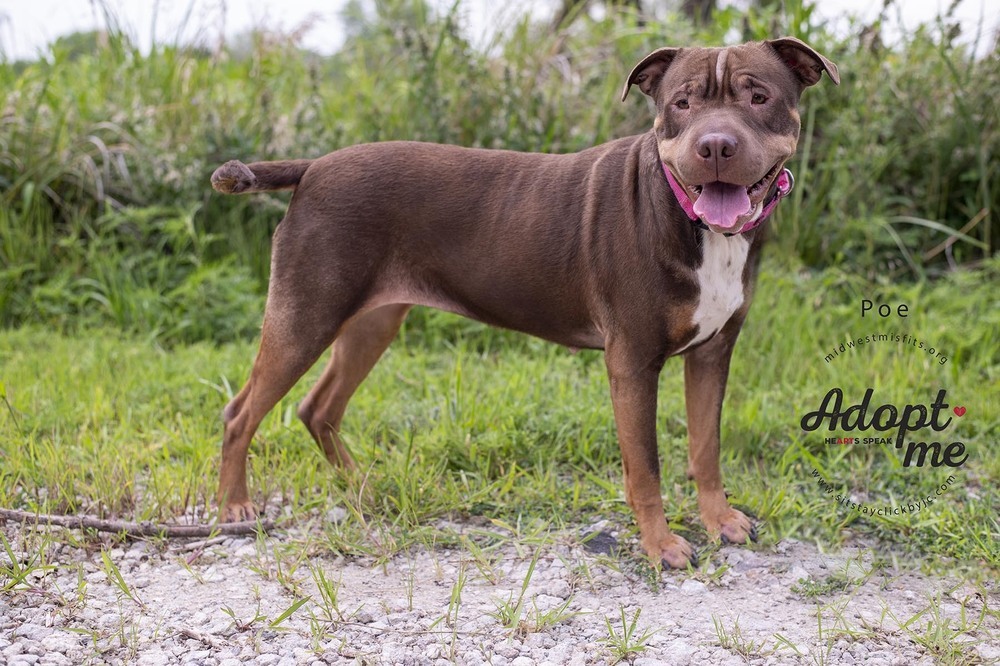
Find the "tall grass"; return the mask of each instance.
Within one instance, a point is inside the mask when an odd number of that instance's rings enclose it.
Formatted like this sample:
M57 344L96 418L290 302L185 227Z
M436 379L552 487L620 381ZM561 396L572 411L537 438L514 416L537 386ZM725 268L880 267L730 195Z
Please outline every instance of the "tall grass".
M933 275L948 267L974 263L996 251L1000 136L1000 116L993 101L1000 86L1000 52L996 48L985 57L975 58L968 47L958 46L942 27L922 26L895 51L875 46L841 56L846 76L840 89L818 88L807 95L805 113L806 142L799 173L805 176L804 200L791 211L798 254L810 265L840 264L871 276L881 274L917 276Z
M675 15L643 22L623 10L598 19L583 16L555 32L526 18L496 33L486 49L473 48L462 29L460 5L438 14L422 0L387 0L358 20L341 52L324 58L298 48L294 37L259 32L243 47L213 52L169 43L142 54L110 15L107 38L86 35L56 43L41 60L0 66L0 325L36 322L68 328L80 321L106 321L168 341L226 337L248 330L240 313L231 333L191 321L187 289L202 293L207 320L225 322L234 309L241 312L251 282L258 299L266 282L271 234L285 204L281 196L223 197L212 194L207 177L226 158L257 159L315 156L352 143L403 138L530 151L566 152L649 128L651 116L646 102L617 103L622 78L639 56L664 43L718 44L785 34L800 35L840 64L843 86L818 85L804 95L804 132L795 166L799 188L780 213L774 241L812 267L835 265L869 277L922 278L962 265L972 265L995 252L1000 131L995 100L1000 93L998 50L976 59L943 25L925 25L892 48L865 46L860 38L836 38L814 15L814 2L792 0L779 12L721 10L707 27L697 29Z

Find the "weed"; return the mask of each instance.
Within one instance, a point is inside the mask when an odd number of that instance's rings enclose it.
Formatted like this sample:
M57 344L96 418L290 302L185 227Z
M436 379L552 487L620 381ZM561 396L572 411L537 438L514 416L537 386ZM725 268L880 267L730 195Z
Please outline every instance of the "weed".
M187 558L179 557L175 558L175 562L179 564L198 584L203 585L206 583L205 579L201 572L194 568L188 560Z
M836 635L830 635L825 629L823 623L823 616L821 610L817 609L816 615L817 625L817 641L822 648L810 651L810 656L811 660L815 666L826 666L836 639Z
M790 589L794 593L807 598L814 598L845 591L856 585L856 581L848 577L846 574L837 572L829 575L820 580L810 578L801 578Z
M638 606L629 621L624 606L619 606L621 632L619 633L609 617L604 618L607 630L607 636L601 639L612 655L612 663L617 663L627 659L647 649L646 643L658 630L648 630L638 633L638 624L642 608Z
M277 617L268 624L268 628L272 629L276 629L306 603L310 601L312 597L303 597L296 600Z
M87 581L85 575L83 565L78 565L77 568L76 603L77 607L81 609L86 606L87 592Z
M40 550L31 549L23 557L17 554L4 534L0 531L0 544L6 557L4 561L0 561L0 592L8 592L29 587L28 578L48 570L55 569L53 565L44 565L41 561L42 555Z
M969 616L966 611L969 599L962 600L960 617L957 621L946 616L942 608L942 599L940 595L935 595L929 599L927 606L902 622L887 608L887 614L893 619L912 641L920 645L933 655L936 663L952 666L964 666L979 663L980 659L972 648L979 641L973 637L986 618L987 608L985 604L976 616Z
M545 610L538 608L537 601L532 601L532 610L521 621L518 627L519 633L524 634L541 632L581 614L581 612L568 610L574 600L572 595L561 604Z
M114 634L118 641L119 646L125 649L125 662L134 662L138 656L139 649L141 638L141 633L139 623L135 617L125 612L119 603L118 610L118 621L116 630Z
M256 609L252 617L245 619L238 617L235 611L229 606L224 604L220 610L225 614L230 617L233 622L235 628L240 632L245 632L251 630L259 623L267 621L267 616L261 612L261 606L259 596L256 605Z
M498 568L502 555L498 554L494 555L488 552L487 549L479 546L474 539L462 536L462 544L464 548L470 555L477 569L484 579L493 585L497 585L502 579L502 573Z
M524 606L525 596L542 550L537 547L527 570L521 586L519 595L515 601L512 593L506 601L494 599L497 611L493 614L503 627L513 632L518 630L521 623Z
M458 624L458 614L462 601L462 592L468 580L466 569L464 563L459 566L458 574L456 581L451 590L448 607L446 613L446 621L448 626L454 629Z
M102 569L110 582L124 596L136 604L140 609L145 610L146 606L138 596L136 592L128 585L120 571L119 567L115 564L107 550L101 549Z
M407 600L407 610L412 611L414 607L413 603L416 574L411 563L411 567L409 568L405 582L404 582Z
M328 578L322 567L318 565L310 565L311 574L318 591L319 599L313 603L322 612L321 619L328 624L334 624L345 621L344 614L340 607L339 595L341 584L340 580L335 581Z
M740 626L738 617L734 619L732 628L728 629L719 617L713 614L712 618L714 627L721 647L742 657L749 662L754 657L765 657L768 653L761 651L765 644L765 640L755 641L744 636Z
M774 634L775 646L772 652L776 652L783 647L789 649L801 658L805 654L787 637L781 634Z
M20 431L20 425L14 409L8 399L6 388L2 380L0 380L0 401L2 401L6 407L14 426L16 430Z

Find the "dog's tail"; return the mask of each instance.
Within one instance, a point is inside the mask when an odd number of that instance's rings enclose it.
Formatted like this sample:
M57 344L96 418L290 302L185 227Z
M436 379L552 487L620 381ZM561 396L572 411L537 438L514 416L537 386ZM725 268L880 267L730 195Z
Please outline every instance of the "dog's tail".
M233 159L219 167L211 176L212 187L220 193L233 194L278 190L294 188L300 181L313 160L306 159L283 161L259 162L248 164Z

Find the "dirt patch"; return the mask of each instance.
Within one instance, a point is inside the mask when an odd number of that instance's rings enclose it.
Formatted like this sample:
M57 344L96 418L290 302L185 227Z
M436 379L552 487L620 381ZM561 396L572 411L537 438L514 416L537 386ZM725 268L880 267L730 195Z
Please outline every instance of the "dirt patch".
M851 548L832 555L791 539L770 548L723 547L700 572L651 572L630 553L611 557L590 551L615 548L617 536L598 525L598 538L585 547L579 538L559 538L536 545L505 540L482 550L437 549L412 551L384 562L307 555L310 549L287 547L304 536L291 531L264 538L227 538L200 544L172 543L161 550L143 541L102 549L72 546L73 538L59 539L47 547L45 564L0 597L0 663L65 665L88 663L271 665L337 663L382 664L606 664L624 658L635 664L833 664L904 665L946 663L994 663L1000 661L1000 588L994 583L979 585L943 580L886 565L873 549ZM2 528L20 564L30 562L21 525L9 524ZM11 558L0 553L0 586L10 585Z

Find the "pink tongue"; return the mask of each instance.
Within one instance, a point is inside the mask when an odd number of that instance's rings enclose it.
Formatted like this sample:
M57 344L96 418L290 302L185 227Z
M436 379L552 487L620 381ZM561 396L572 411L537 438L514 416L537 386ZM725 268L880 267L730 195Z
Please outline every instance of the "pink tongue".
M731 228L735 226L739 217L749 212L750 208L750 200L745 187L721 182L714 182L703 186L703 190L694 204L693 209L706 223L723 228Z

